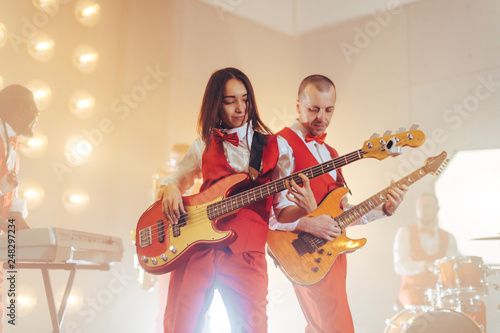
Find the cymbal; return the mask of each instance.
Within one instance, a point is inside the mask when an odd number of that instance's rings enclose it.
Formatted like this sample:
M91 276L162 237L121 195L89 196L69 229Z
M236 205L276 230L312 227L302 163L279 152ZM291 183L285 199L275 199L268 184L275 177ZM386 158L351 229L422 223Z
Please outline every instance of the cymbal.
M470 240L500 240L500 236L494 236L492 237L488 237L476 238Z

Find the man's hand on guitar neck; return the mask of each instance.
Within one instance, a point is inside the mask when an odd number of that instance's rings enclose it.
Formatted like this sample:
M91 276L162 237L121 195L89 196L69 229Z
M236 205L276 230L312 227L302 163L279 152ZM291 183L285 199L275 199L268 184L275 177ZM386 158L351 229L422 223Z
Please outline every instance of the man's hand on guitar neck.
M157 196L158 200L162 200L162 209L163 213L168 220L173 224L177 224L178 220L182 214L186 213L182 199L180 191L176 185L172 184L168 184L159 188Z
M330 216L322 214L314 217L304 217L300 219L295 230L296 231L303 231L311 234L315 236L326 240L331 241L340 236L342 231L337 221L336 221Z
M393 215L403 200L405 194L408 190L408 186L403 184L397 186L394 181L391 181L391 188L388 192L388 201L380 207L384 214L388 216Z
M286 194L286 198L296 205L290 205L281 210L278 217L278 221L285 223L293 222L306 215L313 212L317 207L313 192L312 192L309 179L303 173L298 174L302 181L303 185L301 188L293 179L290 181L286 180L285 185L287 190Z

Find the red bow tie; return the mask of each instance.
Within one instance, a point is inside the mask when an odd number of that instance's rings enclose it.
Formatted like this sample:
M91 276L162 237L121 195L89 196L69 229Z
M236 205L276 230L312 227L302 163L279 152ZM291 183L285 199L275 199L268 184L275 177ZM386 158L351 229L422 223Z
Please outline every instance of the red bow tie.
M420 228L419 231L421 233L427 234L431 237L434 237L435 233L435 231L434 230L430 230L426 228Z
M314 140L315 141L320 144L323 144L325 140L326 134L328 133L324 133L321 135L315 136L308 133L305 139L306 143Z
M19 141L17 136L11 136L13 137L9 137L9 145L11 145L15 151L16 150L18 149L21 144Z
M238 147L239 143L239 139L237 133L233 132L235 133L226 134L228 133L223 133L218 129L214 129L214 132L213 130L215 140L217 143L225 140L229 142L235 146Z

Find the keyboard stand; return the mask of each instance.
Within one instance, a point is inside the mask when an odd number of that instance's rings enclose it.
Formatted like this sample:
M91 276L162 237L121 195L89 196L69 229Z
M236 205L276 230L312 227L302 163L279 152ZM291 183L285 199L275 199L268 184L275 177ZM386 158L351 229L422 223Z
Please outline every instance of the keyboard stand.
M77 269L80 270L100 270L105 271L110 269L110 264L98 264L94 265L90 264L62 263L16 263L15 269L40 269L42 273L51 320L53 329L53 333L60 333L68 300L70 295ZM70 272L62 300L58 312L56 309L53 290L50 280L49 270L66 270ZM6 273L13 270L8 267L7 263L4 263L4 268Z

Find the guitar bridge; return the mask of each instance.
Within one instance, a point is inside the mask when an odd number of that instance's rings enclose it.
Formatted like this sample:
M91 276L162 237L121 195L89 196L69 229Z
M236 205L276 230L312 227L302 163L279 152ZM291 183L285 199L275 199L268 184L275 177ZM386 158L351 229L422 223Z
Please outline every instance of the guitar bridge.
M146 227L148 228L141 229L139 232L139 243L142 249L143 248L150 245L151 245L151 227Z
M176 225L172 225L172 233L173 237L179 237L181 234L181 229L179 229L187 224L186 218L181 217Z

